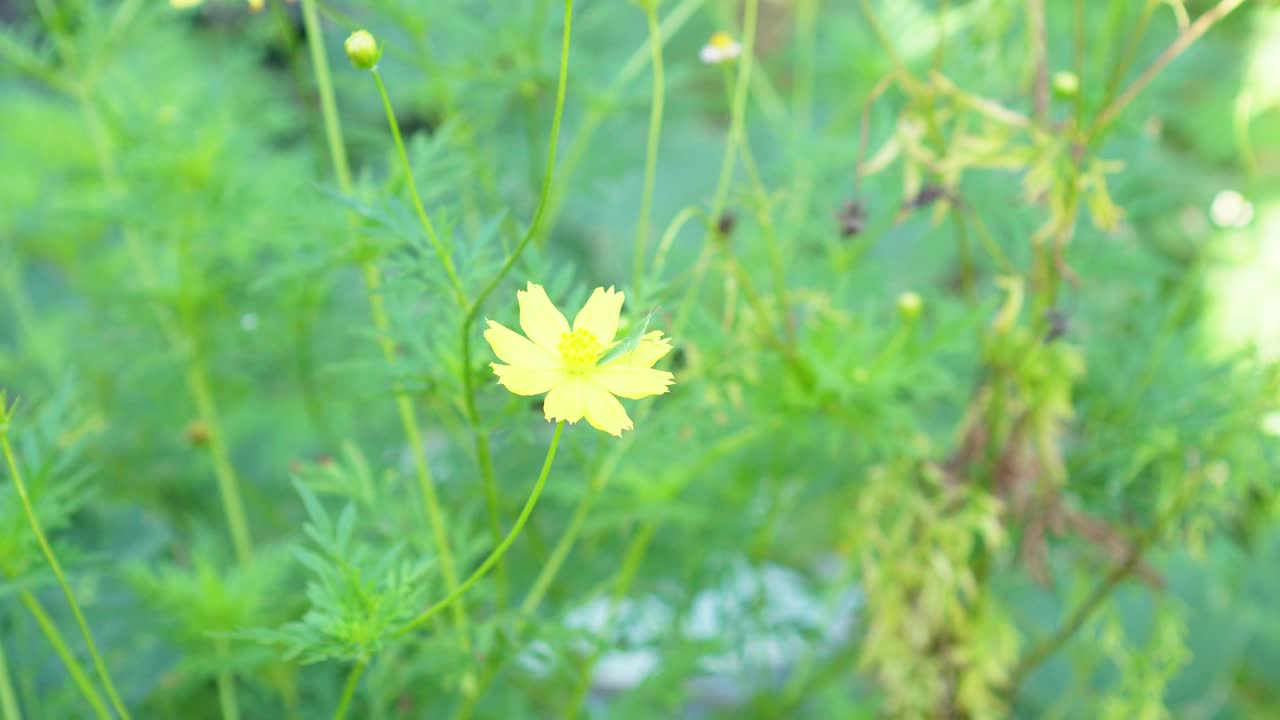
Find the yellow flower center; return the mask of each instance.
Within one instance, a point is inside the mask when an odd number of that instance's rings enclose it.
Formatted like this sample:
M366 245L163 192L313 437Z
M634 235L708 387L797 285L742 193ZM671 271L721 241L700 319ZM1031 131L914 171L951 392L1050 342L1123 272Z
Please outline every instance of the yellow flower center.
M713 47L723 50L730 48L734 43L732 36L724 32L716 32L710 37L709 44Z
M563 333L558 346L566 367L571 373L580 374L594 367L602 351L602 346L598 339L590 332L584 328L580 328L571 332Z

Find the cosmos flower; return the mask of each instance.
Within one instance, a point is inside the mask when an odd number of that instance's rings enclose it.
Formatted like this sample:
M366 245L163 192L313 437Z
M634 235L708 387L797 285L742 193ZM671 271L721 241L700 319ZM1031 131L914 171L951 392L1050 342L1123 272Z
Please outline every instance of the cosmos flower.
M741 55L742 45L736 41L729 35L723 32L717 32L712 35L707 44L702 47L699 54L701 61L708 64L719 64L734 61Z
M638 399L666 393L675 380L671 372L653 369L653 365L671 350L670 340L655 330L625 341L615 341L624 295L612 289L596 288L576 317L572 327L552 303L542 286L530 283L526 290L517 292L521 326L527 338L491 320L484 336L503 364L491 363L500 384L515 394L529 396L547 393L543 406L546 420L574 423L585 417L591 426L615 436L634 427L631 420L617 398Z

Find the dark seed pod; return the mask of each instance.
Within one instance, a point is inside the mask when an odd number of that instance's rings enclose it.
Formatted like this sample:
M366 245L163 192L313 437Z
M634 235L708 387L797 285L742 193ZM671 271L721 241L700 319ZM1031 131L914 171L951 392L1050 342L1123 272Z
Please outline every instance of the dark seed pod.
M716 226L717 232L722 238L728 238L732 233L736 226L737 218L735 214L731 211L724 211L717 220Z
M672 351L671 358L671 371L679 371L687 366L687 356L684 349L679 346Z
M1049 327L1044 340L1045 344L1050 343L1065 336L1069 329L1069 317L1065 312L1058 310L1051 310L1046 313L1046 319Z
M868 219L868 213L862 203L856 200L849 200L835 215L841 235L845 237L856 236L865 229Z
M949 197L947 190L941 186L930 183L924 185L916 195L904 202L903 207L906 210L920 210L928 207L940 199L945 197Z

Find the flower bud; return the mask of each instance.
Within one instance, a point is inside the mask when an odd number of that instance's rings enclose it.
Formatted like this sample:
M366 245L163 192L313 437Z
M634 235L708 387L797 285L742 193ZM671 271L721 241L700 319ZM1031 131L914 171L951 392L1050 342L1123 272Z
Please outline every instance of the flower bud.
M922 299L916 292L904 292L899 295L897 302L898 310L905 320L912 320L919 316L923 303Z
M185 439L192 447L207 447L210 443L212 439L212 431L208 424L201 419L197 418L189 422L184 432Z
M1052 89L1056 96L1066 99L1075 97L1078 93L1080 88L1080 82L1078 77L1075 73L1068 71L1059 71L1054 74L1052 78Z
M344 47L349 59L355 67L366 70L372 69L377 65L382 51L373 35L367 31L362 29L354 32L345 40Z

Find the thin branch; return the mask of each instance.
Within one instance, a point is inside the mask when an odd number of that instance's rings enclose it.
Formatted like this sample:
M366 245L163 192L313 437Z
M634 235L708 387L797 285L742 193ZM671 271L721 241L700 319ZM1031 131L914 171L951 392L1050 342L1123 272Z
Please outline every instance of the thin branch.
M1204 13L1188 27L1122 93L1099 114L1087 136L1093 138L1104 130L1155 78L1166 66L1180 55L1222 18L1244 4L1245 0L1221 0L1218 5Z
M1035 116L1038 121L1043 122L1047 119L1049 103L1049 89L1047 63L1047 34L1045 18L1044 0L1027 0L1027 11L1035 68L1033 91Z

